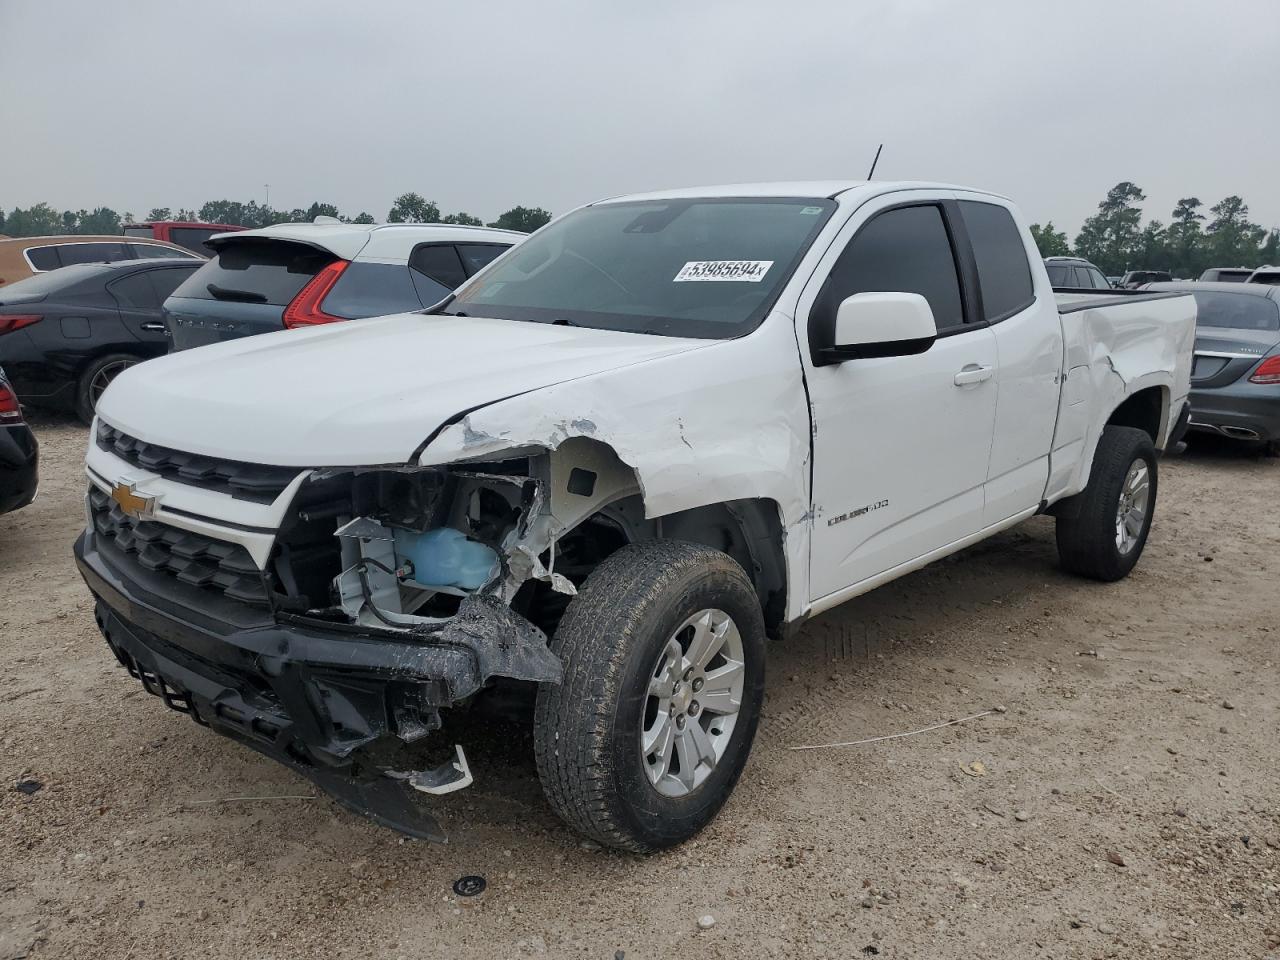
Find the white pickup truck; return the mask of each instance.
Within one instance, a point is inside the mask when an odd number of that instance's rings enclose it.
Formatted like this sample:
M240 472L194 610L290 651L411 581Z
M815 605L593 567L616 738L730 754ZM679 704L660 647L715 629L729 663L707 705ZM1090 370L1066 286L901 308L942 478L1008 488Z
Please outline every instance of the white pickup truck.
M170 706L305 773L350 808L412 835L438 836L426 799L472 782L464 749L438 734L442 712L522 703L533 720L537 767L551 805L571 826L607 845L644 852L685 840L716 815L745 766L763 700L766 636L782 636L805 619L1037 514L1053 514L1062 565L1099 581L1123 578L1141 555L1156 505L1158 456L1185 423L1196 309L1190 295L1101 292L1055 296L1023 218L1007 199L970 189L919 183L817 181L690 189L605 200L558 218L430 310L224 343L151 361L122 374L102 397L87 457L89 525L74 548L104 635L122 665Z

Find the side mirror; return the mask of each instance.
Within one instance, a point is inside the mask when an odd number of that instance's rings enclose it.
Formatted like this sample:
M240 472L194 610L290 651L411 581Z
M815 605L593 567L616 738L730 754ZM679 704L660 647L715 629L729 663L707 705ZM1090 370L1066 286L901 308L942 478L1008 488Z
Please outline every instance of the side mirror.
M850 296L841 302L837 310L833 345L824 349L822 359L827 363L838 363L844 360L914 355L927 351L937 338L937 329L931 308L925 298L919 294L899 292L869 292Z

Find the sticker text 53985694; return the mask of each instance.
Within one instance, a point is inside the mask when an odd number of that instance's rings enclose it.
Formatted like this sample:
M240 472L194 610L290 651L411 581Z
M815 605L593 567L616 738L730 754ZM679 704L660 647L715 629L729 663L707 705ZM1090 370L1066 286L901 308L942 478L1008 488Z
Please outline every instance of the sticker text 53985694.
M748 282L761 282L774 261L725 260L723 261L688 261L673 278L673 282L721 282L725 281Z

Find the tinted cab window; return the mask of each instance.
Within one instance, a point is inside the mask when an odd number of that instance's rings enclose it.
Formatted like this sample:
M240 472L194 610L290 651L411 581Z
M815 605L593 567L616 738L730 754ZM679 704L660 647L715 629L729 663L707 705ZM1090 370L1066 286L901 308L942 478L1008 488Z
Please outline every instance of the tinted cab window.
M964 319L956 262L940 208L934 204L890 210L878 215L860 230L839 258L819 295L815 312L834 329L834 317L839 304L848 297L862 292L904 292L920 294L929 302L939 331L962 326Z
M1003 207L981 202L961 201L959 205L978 270L984 320L995 322L1022 311L1034 302L1031 271L1022 237L1009 211Z

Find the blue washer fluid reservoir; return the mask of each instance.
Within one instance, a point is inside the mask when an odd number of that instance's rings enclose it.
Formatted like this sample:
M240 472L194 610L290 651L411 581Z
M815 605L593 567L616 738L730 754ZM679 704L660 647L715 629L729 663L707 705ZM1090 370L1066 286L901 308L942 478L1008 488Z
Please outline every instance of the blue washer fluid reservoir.
M400 560L410 560L414 569L412 580L425 586L454 587L466 590L476 590L493 574L498 562L497 552L484 544L470 540L461 531L445 527L421 533L400 528L394 530L395 553Z

